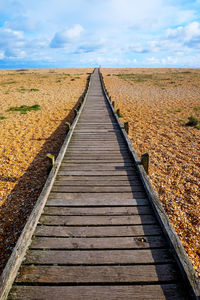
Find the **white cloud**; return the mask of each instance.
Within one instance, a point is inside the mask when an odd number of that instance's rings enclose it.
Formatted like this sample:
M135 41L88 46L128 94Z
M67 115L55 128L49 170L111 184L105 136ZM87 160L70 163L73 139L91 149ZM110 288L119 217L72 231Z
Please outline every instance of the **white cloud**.
M4 57L21 57L21 53L22 49L20 49L24 47L24 37L23 32L10 29L11 28L0 28L0 44L1 58L3 54Z
M200 45L200 23L198 22L192 22L185 26L181 26L175 29L169 29L166 31L166 35L168 39L174 39L180 42L184 45L190 47L199 47Z
M61 48L65 47L68 43L71 43L78 40L80 38L81 34L84 30L82 26L78 24L70 28L62 31L60 31L56 33L51 41L50 46L53 48Z
M5 57L4 51L0 51L0 60L4 59Z
M166 32L166 34L168 38L172 38L184 41L189 41L197 37L199 38L200 36L200 23L198 22L194 22L190 23L184 27L182 26L179 27L174 29L168 29Z
M64 34L65 38L69 40L73 40L79 38L81 34L83 31L83 27L80 25L78 24L74 26L73 27L68 29Z
M183 62L183 58L190 55L196 55L200 48L200 23L193 21L198 20L198 16L200 0L194 2L165 0L101 0L37 0L33 1L21 0L0 0L0 50L0 59L3 57L11 59L24 57L33 61L52 61L62 66L61 61L78 65L81 61L85 60L85 66L89 62L100 62L105 65L133 65L137 63L138 66L148 59L148 64L176 64L175 56L179 58L178 63Z
M147 47L141 43L136 42L135 44L131 44L127 46L129 47L125 47L125 50L129 52L140 53L142 54L150 52L149 51L149 47Z
M159 64L160 63L160 59L154 58L156 57L152 57L147 59L147 63L152 64Z

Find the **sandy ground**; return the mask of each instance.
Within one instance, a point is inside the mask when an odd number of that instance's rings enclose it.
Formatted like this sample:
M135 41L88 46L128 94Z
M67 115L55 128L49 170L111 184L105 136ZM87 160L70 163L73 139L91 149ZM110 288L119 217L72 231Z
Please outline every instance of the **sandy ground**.
M139 156L147 151L150 156L150 179L169 217L193 264L196 271L200 274L200 174L199 170L200 164L200 130L193 127L185 126L189 116L193 115L200 119L200 69L103 69L102 72L108 92L115 104L116 108L120 108L123 117L121 122L129 121L130 127L129 135L135 149Z
M2 270L31 211L38 197L47 178L46 165L46 154L51 153L57 155L66 135L66 130L65 121L71 122L74 116L72 109L85 89L88 73L92 73L92 69L46 69L44 70L0 70L0 179L0 246L0 271ZM39 103L41 109L37 111L28 111L25 115L17 111L8 112L6 111L12 107L24 105L31 106Z

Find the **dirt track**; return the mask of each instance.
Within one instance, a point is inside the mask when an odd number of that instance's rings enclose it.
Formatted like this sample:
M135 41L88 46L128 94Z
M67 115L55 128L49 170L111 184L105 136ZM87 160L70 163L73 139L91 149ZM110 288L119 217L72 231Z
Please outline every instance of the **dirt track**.
M200 119L200 71L188 69L103 69L102 71L107 89L112 99L123 115L122 122L129 121L130 127L130 131L129 135L136 150L139 156L147 151L150 155L150 179L158 194L166 211L188 254L197 272L200 276L200 174L199 170L200 164L200 130L193 127L185 126L189 116L193 115Z

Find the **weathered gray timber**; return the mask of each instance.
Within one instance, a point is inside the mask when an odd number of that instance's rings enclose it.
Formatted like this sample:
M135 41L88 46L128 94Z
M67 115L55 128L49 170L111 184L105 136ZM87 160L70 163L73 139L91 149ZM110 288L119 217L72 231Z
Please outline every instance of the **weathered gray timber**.
M156 207L152 202L151 193L146 187L147 176L143 181L143 169L138 160L134 158L129 146L126 134L105 95L98 70L91 77L90 87L84 105L78 113L76 121L69 131L70 137L62 153L58 168L53 172L54 176L44 200L37 211L37 215L31 229L27 226L24 231L29 231L29 237L24 243L18 244L18 248L23 247L20 253L20 260L11 277L6 273L10 284L4 289L1 299L6 299L10 285L14 282L7 299L53 299L62 300L125 299L197 299L199 295L187 278L182 276L182 270L176 260L176 256L172 255L174 249L163 227ZM18 274L14 280L19 264L21 264Z

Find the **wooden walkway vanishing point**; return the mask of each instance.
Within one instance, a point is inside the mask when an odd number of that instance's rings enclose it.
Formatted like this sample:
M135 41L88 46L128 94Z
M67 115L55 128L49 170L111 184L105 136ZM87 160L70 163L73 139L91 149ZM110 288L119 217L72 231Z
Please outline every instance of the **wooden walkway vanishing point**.
M70 140L38 223L34 231L31 243L24 258L9 294L8 299L27 299L44 300L48 299L65 300L121 299L125 300L130 299L199 299L191 293L188 281L182 275L180 268L173 255L173 250L159 222L141 178L139 170L127 144L124 134L102 88L99 73L97 68L91 76L89 89ZM15 257L20 256L16 251Z

